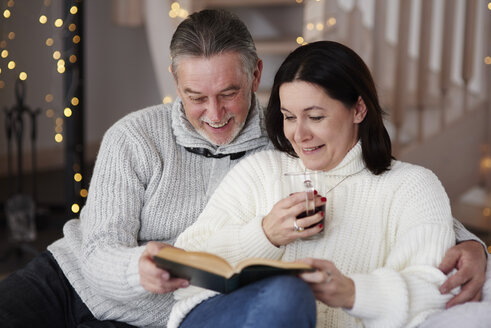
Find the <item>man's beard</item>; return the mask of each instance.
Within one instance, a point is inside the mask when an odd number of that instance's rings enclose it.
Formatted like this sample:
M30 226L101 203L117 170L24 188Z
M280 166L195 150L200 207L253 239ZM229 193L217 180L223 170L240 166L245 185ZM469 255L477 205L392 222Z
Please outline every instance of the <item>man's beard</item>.
M243 128L245 124L246 120L245 120L239 124L237 124L234 119L234 129L231 133L227 139L219 143L216 143L216 141L210 140L210 138L206 132L205 133L205 129L196 129L196 130L202 137L218 146L221 146L229 144L234 141L237 136L239 135ZM217 123L209 122L209 121L205 119L201 119L201 120L204 124L208 124L212 123L214 125L220 125L224 123L225 122L229 122L226 124L230 124L229 121L236 117L231 113L227 113L226 117L222 120L222 122Z

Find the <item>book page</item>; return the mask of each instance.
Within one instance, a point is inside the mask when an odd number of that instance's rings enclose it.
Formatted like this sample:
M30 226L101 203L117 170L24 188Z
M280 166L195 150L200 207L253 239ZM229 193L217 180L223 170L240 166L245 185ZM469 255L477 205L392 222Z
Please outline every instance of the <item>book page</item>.
M227 278L231 277L234 273L233 269L226 260L214 254L203 252L193 252L171 247L167 247L162 249L158 252L157 256L167 259L171 261L204 270Z
M268 266L285 269L303 269L308 270L313 269L308 265L303 263L297 262L284 262L279 260L275 260L262 258L252 258L241 261L237 264L235 268L235 272L237 273L243 270L246 266L259 265Z

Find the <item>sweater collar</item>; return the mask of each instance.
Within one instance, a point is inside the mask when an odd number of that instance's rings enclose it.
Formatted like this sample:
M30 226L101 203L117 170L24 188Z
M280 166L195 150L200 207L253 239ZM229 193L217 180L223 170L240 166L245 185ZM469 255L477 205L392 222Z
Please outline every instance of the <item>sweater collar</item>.
M330 176L346 176L355 174L361 171L366 168L366 166L363 159L361 141L358 141L348 152L341 162L334 168L326 172ZM303 164L301 160L299 160L302 170L305 170L305 166Z
M244 126L238 136L230 144L219 146L215 145L198 133L187 119L185 115L183 106L180 98L176 99L172 106L172 127L176 140L177 144L187 148L202 148L208 150L210 154L215 155L237 153L258 148L268 144L268 139L264 125L264 114L262 109L256 96L254 94L251 108Z

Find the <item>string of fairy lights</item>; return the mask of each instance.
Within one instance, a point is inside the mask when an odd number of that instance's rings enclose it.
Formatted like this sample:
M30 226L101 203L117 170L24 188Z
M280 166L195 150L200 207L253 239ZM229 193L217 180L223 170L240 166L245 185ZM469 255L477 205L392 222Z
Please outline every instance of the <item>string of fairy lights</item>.
M64 143L64 124L80 107L80 99L73 94L78 78L78 71L73 71L69 90L62 95L53 87L55 79L63 79L68 66L77 63L78 59L74 50L81 41L81 37L78 32L80 27L75 23L82 0L72 0L72 5L67 7L68 11L60 14L61 10L56 10L54 4L60 5L64 0L38 0L42 3L39 14L36 18L41 29L45 31L47 36L41 41L46 51L51 54L53 71L53 75L48 78L48 88L54 89L45 93L42 100L45 117L53 121L53 140L57 143ZM16 60L15 52L11 46L14 42L20 42L19 35L9 25L16 15L16 0L3 0L0 9L2 24L2 33L0 41L0 91L6 87L8 82L13 84L17 79L24 81L28 79L30 74L25 68L24 64ZM304 21L303 31L309 31L326 32L335 27L337 23L336 17L332 16L322 21ZM168 14L170 18L180 20L184 19L189 15L189 11L185 8L190 1L176 1L171 4ZM80 165L76 163L73 168L73 178L77 191L82 198L87 197L87 190L82 187L83 176L80 170ZM491 170L491 152L488 144L480 165L482 170ZM299 4L321 2L327 0L292 0ZM300 45L307 44L304 34L297 37L295 42ZM173 102L172 96L166 94L162 100L163 104ZM81 205L73 202L71 209L73 213L78 213ZM68 34L71 38L71 46L68 45L61 40ZM67 104L61 107L55 105L57 97L63 97L61 104ZM487 55L484 59L486 66L491 65L491 56ZM491 0L487 4L487 9L491 11Z
M53 71L53 75L46 78L48 91L39 102L44 104L44 117L53 121L53 138L56 143L64 143L64 126L65 120L69 119L79 107L80 99L73 94L78 80L78 71L74 70L69 83L70 87L63 92L58 91L54 82L64 81L67 66L77 63L76 47L82 41L78 32L79 28L76 24L77 16L82 0L72 0L72 4L66 12L60 14L60 3L63 8L64 0L43 0L37 19L37 23L47 36L41 41L47 52L51 54ZM0 41L0 87L0 91L6 87L8 82L14 84L17 78L23 81L28 79L30 73L23 69L26 65L17 61L12 46L14 42L24 42L17 38L17 33L13 29L16 24L11 23L17 14L15 0L4 1L1 9L2 27L2 33ZM73 170L74 187L81 198L87 198L88 190L82 187L83 178L79 163L75 163ZM75 202L71 206L71 210L74 214L79 212L81 205ZM71 38L71 44L62 41L68 34ZM58 103L65 104L61 106L55 104L56 97L64 98ZM33 19L33 17L22 16L22 19ZM40 65L47 65L43 61Z

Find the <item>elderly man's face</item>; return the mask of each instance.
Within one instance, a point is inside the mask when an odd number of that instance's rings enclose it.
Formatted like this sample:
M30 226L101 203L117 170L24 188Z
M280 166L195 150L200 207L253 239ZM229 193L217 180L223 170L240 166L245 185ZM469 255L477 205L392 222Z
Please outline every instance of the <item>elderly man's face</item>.
M247 75L242 68L242 62L238 54L234 52L230 52L208 58L198 57L192 57L180 59L177 69L177 91L182 100L186 116L189 121L200 134L216 145L224 145L232 142L240 132L245 123L251 105L252 93L256 91L259 85L262 67L263 63L259 62L253 74L252 79L248 79Z

